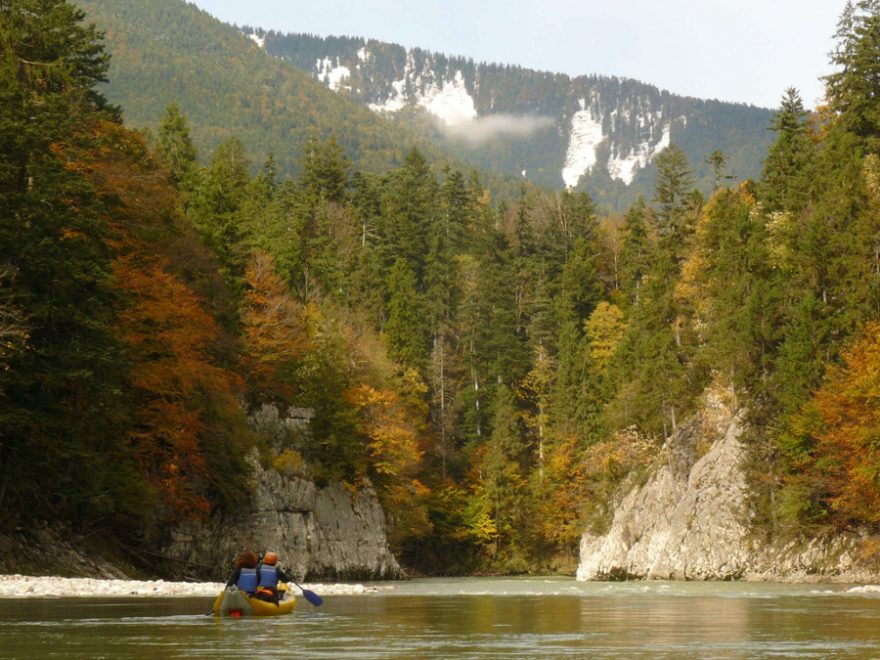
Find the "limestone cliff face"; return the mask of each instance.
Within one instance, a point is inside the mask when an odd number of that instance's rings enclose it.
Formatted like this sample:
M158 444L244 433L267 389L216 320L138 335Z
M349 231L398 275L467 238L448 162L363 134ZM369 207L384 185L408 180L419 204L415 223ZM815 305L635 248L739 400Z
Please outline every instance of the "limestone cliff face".
M194 569L209 567L218 577L230 571L233 558L243 549L272 550L280 555L282 563L302 579L397 579L405 576L387 544L385 516L374 491L369 485L352 494L339 483L320 488L304 478L285 476L274 469L262 467L255 451L249 458L253 470L254 494L248 506L230 515L214 518L206 523L183 525L171 531L171 541L162 553L180 560L179 569L184 574L190 565ZM257 432L269 436L276 452L280 450L289 434L304 432L308 425L309 411L293 410L283 418L274 407L264 406L253 419Z
M788 544L758 543L750 532L750 512L745 471L746 447L741 443L742 416L716 398L710 400L703 412L673 434L661 452L662 460L648 480L624 493L617 504L610 529L603 535L583 534L580 548L580 564L577 575L579 580L640 578L702 580L711 579L822 580L857 581L878 579L876 573L859 566L857 559L859 539L855 537L839 537L828 539L801 539ZM701 457L698 448L709 448Z

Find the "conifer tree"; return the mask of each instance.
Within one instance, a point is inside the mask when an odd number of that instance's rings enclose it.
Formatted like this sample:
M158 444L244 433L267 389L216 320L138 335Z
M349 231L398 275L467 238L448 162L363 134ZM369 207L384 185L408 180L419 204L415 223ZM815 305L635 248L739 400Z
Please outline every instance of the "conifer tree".
M391 358L406 367L423 370L427 364L428 344L424 310L417 288L415 274L409 263L404 258L397 258L389 274L387 286L389 292L388 319L384 329L386 344Z
M445 176L440 189L439 196L442 212L442 225L447 235L450 248L453 254L460 254L465 248L469 235L473 230L471 215L473 211L473 202L471 193L468 189L463 176L460 171L447 168L443 171Z
M216 252L231 282L239 282L244 273L246 254L244 243L245 233L240 210L245 198L250 180L248 159L241 141L235 136L219 145L212 155L211 162L202 172L199 183L193 195L193 202L188 211L193 222L201 231Z
M27 321L28 334L25 349L12 354L4 366L0 412L0 507L4 523L35 515L60 517L80 523L117 516L126 506L124 492L134 484L124 465L114 473L113 463L126 453L113 448L124 429L127 412L122 396L126 374L119 341L113 331L117 297L112 288L105 209L76 163L79 153L97 148L99 122L118 119L118 114L94 87L105 80L110 60L94 26L84 24L85 13L65 0L4 0L0 2L0 264L16 273L10 286L19 314Z
M158 132L157 149L159 155L163 157L170 169L173 183L179 188L183 189L191 187L196 164L197 153L192 141L189 128L185 118L176 104L172 104L167 107Z
M836 46L831 55L831 62L839 69L826 77L826 97L830 110L836 114L843 129L857 137L869 152L876 153L880 150L880 109L877 104L880 97L880 4L875 0L860 0L854 4L848 3L841 17L836 36Z
M672 263L676 264L684 258L688 240L692 232L694 219L690 212L690 195L693 189L693 179L686 156L680 148L674 145L661 152L656 161L657 170L656 199L658 206L656 217L660 246L670 256Z
M309 138L303 150L301 162L302 174L300 180L301 186L312 201L320 200L334 202L342 202L346 194L351 165L332 133L324 142L319 142L318 138L313 134Z
M779 283L770 266L769 241L763 216L758 211L755 200L746 186L734 191L718 190L707 206L697 232L697 257L700 267L695 284L699 290L699 316L703 321L703 343L701 350L713 369L730 376L731 385L736 385L741 393L760 391L772 368L771 361L778 339L780 296Z
M625 217L623 246L621 250L621 290L627 294L626 302L630 304L638 302L640 288L643 280L649 269L649 255L651 250L646 219L648 211L643 199L639 198L637 202L628 210Z
M501 536L504 543L510 544L518 531L523 531L519 526L525 505L525 482L522 465L525 450L513 393L506 385L500 385L497 389L494 402L493 431L487 444L483 467L483 476L485 492L490 505L495 528Z
M799 93L795 88L788 88L783 97L779 110L774 116L770 129L776 133L776 140L770 148L765 161L759 191L764 207L770 212L778 212L787 211L793 214L799 213L807 203L810 187L809 165L815 154L808 121Z
M414 271L417 282L421 282L424 274L424 260L427 253L427 242L434 215L435 183L428 164L424 157L419 151L414 149L407 156L404 165L391 173L383 202L384 218L382 233L387 262L392 265L398 258L406 259Z

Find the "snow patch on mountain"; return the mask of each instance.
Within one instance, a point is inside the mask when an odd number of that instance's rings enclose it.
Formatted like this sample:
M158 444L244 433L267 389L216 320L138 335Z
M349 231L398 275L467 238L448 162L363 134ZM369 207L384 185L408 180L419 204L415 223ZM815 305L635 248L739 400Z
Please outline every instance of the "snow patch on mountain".
M448 126L453 127L473 120L478 116L473 99L468 92L461 71L456 71L453 81L444 81L443 86L438 86L434 83L429 84L417 102L429 112L442 121Z
M661 138L657 143L652 145L649 141L645 141L632 147L626 154L620 154L610 157L607 166L607 170L612 178L621 181L627 185L631 184L638 170L644 168L658 154L669 146L671 133L671 123L664 128Z
M571 133L562 174L563 181L568 188L574 188L582 176L590 171L597 164L597 150L606 139L603 133L602 116L594 117L592 107L587 107L586 99L581 98L579 102L581 109L572 115L571 126Z
M349 68L340 64L338 58L334 60L328 57L323 59L316 59L316 76L319 80L324 81L327 86L335 91L349 88L344 83L350 78L351 72Z
M460 70L456 71L453 78L438 84L430 70L423 72L417 72L411 54L407 58L403 76L391 83L392 92L383 101L369 104L368 107L375 112L397 112L411 102L423 108L442 122L447 127L458 126L476 119L477 113L473 98L467 90L463 74ZM408 94L408 89L413 91Z

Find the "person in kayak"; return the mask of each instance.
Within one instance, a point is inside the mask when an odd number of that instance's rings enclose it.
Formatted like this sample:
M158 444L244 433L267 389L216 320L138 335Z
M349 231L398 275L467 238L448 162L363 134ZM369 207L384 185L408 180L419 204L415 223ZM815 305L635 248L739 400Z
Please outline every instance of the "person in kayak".
M235 563L235 569L227 581L227 587L234 585L246 593L251 596L256 592L259 586L258 559L256 554L252 551L247 551L240 553L237 557Z
M278 557L276 553L267 551L263 557L262 562L257 570L258 584L254 598L278 604L279 600L278 586L280 582L288 582L293 579L278 565Z

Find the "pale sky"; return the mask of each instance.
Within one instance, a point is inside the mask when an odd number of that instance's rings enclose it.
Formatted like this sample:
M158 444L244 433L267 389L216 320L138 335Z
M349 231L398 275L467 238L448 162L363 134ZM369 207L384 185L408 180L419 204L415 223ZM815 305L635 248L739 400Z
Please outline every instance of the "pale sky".
M830 72L828 57L838 18L847 0L307 0L195 0L195 4L223 21L285 32L359 36L490 62L516 64L531 68L575 75L594 74L634 78L680 95L747 103L775 109L786 87L797 86L807 106L813 108L824 92L820 77Z

